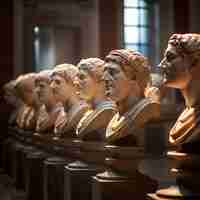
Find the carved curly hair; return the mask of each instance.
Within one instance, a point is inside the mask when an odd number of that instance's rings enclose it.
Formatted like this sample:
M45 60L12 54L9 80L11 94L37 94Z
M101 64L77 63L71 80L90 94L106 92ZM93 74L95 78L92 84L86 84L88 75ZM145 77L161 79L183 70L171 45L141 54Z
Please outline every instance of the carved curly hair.
M122 68L122 69L130 79L132 79L138 81L138 83L142 90L147 86L147 84L150 80L150 67L148 61L148 59L140 53L136 51L128 49L116 49L118 50L113 50L106 56L105 60L108 61L113 61L119 64Z
M65 81L73 84L74 83L74 79L78 76L78 71L79 71L77 67L75 65L69 64L62 64L55 66L55 68L54 68L51 76L53 76L58 75L65 79Z
M89 58L85 59L81 59L81 60L77 65L80 71L81 70L85 70L93 77L98 81L101 81L103 76L104 68L104 61L98 58Z
M20 95L23 94L25 90L33 91L32 90L34 89L35 83L35 82L37 75L36 73L28 73L26 74L20 75L16 80L15 86L16 92L18 96L22 96Z
M190 67L195 66L200 62L200 34L190 33L186 33L188 34L173 34L170 38L168 43L174 46L177 50L179 54L184 56L188 56L191 58L192 64Z
M51 78L52 70L44 70L40 71L37 75L35 82L36 83L40 81L44 81L48 83L52 82L51 81Z

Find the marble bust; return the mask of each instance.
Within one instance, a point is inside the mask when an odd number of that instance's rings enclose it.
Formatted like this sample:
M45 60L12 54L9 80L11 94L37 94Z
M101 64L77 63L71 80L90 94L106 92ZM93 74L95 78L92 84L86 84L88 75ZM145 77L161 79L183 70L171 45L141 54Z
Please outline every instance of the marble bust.
M15 88L16 82L16 80L11 80L3 86L3 97L8 104L12 106L12 111L9 117L8 125L16 125L17 119L17 117L24 105L22 101L17 95Z
M105 130L109 122L117 111L117 107L115 103L107 98L105 91L105 81L103 80L104 66L104 61L98 58L86 58L88 59L83 59L78 63L79 73L79 81L80 85L79 89L80 97L90 103L91 108L83 117L80 121L77 127L76 132L77 136L82 139L89 140L104 140L105 136Z
M78 69L77 67L71 64L63 64L56 66L52 73L51 78L51 83L50 85L53 91L56 100L62 103L63 105L62 109L60 110L54 126L54 132L56 136L55 138L64 137L74 137L75 135L75 130L78 123L82 117L84 113L88 111L90 107L84 100L80 99L79 95L77 91Z
M51 80L51 76L52 70L44 70L40 72L37 75L35 82L36 91L40 102L42 104L39 111L36 127L36 131L39 133L44 132L42 133L46 132L46 133L52 130L54 130L54 125L56 120L59 113L63 108L63 104L56 100L56 99L52 89L50 86Z
M138 52L132 50L124 49L120 49L118 50L112 50L105 58L106 62L104 72L104 77L106 84L106 91L107 95L115 101L118 105L119 111L112 119L109 124L106 130L106 140L110 143L114 143L121 144L120 141L124 140L126 144L126 142L132 140L131 145L138 145L138 139L139 129L144 127L145 123L146 123L155 118L159 117L160 111L160 106L159 102L155 99L144 95L145 89L147 85L150 80L150 71L148 62L147 58ZM127 140L124 138L128 138Z
M200 80L199 76L200 72L200 34L173 34L168 41L168 45L165 51L164 57L159 66L161 69L164 78L163 83L165 86L178 89L180 90L184 98L185 102L185 108L170 131L169 138L169 143L176 145L181 145L186 147L185 151L190 150L192 143L192 149L195 150L195 149L199 152L198 147L200 136L199 137L200 129Z
M36 126L36 122L38 117L38 114L41 104L39 101L38 97L35 90L35 81L37 74L35 73L27 73L29 74L22 75L17 78L15 87L17 94L19 97L24 103L24 107L23 107L18 115L17 123L20 128L30 130L35 130Z

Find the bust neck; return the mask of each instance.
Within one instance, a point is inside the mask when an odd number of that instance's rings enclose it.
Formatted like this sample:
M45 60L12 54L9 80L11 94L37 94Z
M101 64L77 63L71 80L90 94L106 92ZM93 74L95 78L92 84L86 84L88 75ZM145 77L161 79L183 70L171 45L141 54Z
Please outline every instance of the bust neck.
M74 94L71 94L70 98L65 102L64 107L68 109L65 109L68 111L73 105L78 104L79 104L80 100L81 101L77 94L76 93L72 93Z
M122 115L129 111L132 107L133 109L133 106L139 102L143 97L141 96L131 95L129 96L123 100L117 103L117 104L119 108L119 113Z
M53 111L57 106L58 102L53 98L49 100L45 105L46 111L49 113Z
M29 107L32 107L36 112L39 111L40 107L41 107L41 103L40 103L36 101L34 101L33 105Z
M97 88L96 94L91 101L92 106L94 109L102 102L107 100L107 98L105 94L105 88L102 86L101 86Z
M197 79L192 79L189 83L186 88L182 89L181 92L185 100L185 103L187 107L194 107L200 104L200 81Z

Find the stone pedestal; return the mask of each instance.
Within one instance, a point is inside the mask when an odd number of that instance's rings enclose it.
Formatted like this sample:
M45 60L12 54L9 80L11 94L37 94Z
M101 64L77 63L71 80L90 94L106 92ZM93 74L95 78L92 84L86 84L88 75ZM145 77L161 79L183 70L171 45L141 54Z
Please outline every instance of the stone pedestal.
M27 167L27 155L36 151L36 148L32 147L34 146L29 146L25 145L23 149L19 152L19 154L17 162L18 167L17 165L18 172L17 170L18 177L17 175L17 177L16 182L20 182L21 183L21 187L25 192L26 186L26 177L27 171L26 173Z
M14 141L13 139L9 137L10 138L8 138L3 141L2 148L2 164L3 168L7 175L8 174L10 177L11 173L11 165L12 167L11 162L12 162L11 157L11 146L13 145Z
M48 154L45 153L40 151L36 151L34 152L28 153L26 159L26 190L25 188L26 196L26 200L35 200L35 199L39 200L43 200L44 195L43 194L44 190L43 189L44 184L43 183L44 176L43 171L43 163L44 159L48 157Z
M135 147L126 147L106 146L107 150L110 151L110 157L106 158L105 162L107 166L107 170L103 173L98 174L93 178L92 189L92 200L116 200L127 199L125 200L136 198L134 199L146 200L146 194L151 191L154 192L157 186L157 183L146 176L143 175L137 170L139 162L140 162L144 155L143 149Z
M160 197L155 194L148 194L147 196L147 200L180 200L177 198L164 198Z
M64 198L64 166L68 164L68 163L65 159L58 157L53 157L46 159L44 162L44 200L63 200Z
M22 180L23 173L22 168L21 156L21 152L24 150L25 146L21 143L17 142L16 145L13 146L12 155L12 171L14 182L16 189L24 189L24 186Z
M155 194L149 194L148 197L150 199L161 200L182 199L191 200L196 199L194 200L200 199L200 171L199 173L200 167L200 155L196 153L185 153L182 151L172 151L168 152L168 157L172 159L174 161L173 166L170 172L173 173L176 178L176 185L165 188L158 190L157 190Z
M92 194L91 189L92 191L92 184L91 186L92 180L92 176L96 175L98 173L103 170L103 169L94 165L84 163L80 161L75 161L77 162L70 163L69 165L65 166L65 175L64 173L65 179L64 189L65 191L64 200L82 200L80 199L91 200L92 198Z

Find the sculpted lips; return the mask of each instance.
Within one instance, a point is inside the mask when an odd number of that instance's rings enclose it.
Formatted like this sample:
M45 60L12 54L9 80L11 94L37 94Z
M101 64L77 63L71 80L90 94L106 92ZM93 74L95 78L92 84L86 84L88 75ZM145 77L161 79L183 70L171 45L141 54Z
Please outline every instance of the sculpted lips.
M105 84L106 90L106 94L107 96L111 96L113 92L113 86L112 81L106 80Z
M166 65L163 65L161 68L161 73L163 77L163 82L166 82L168 79L173 77L173 74L171 70L169 69L172 68Z

